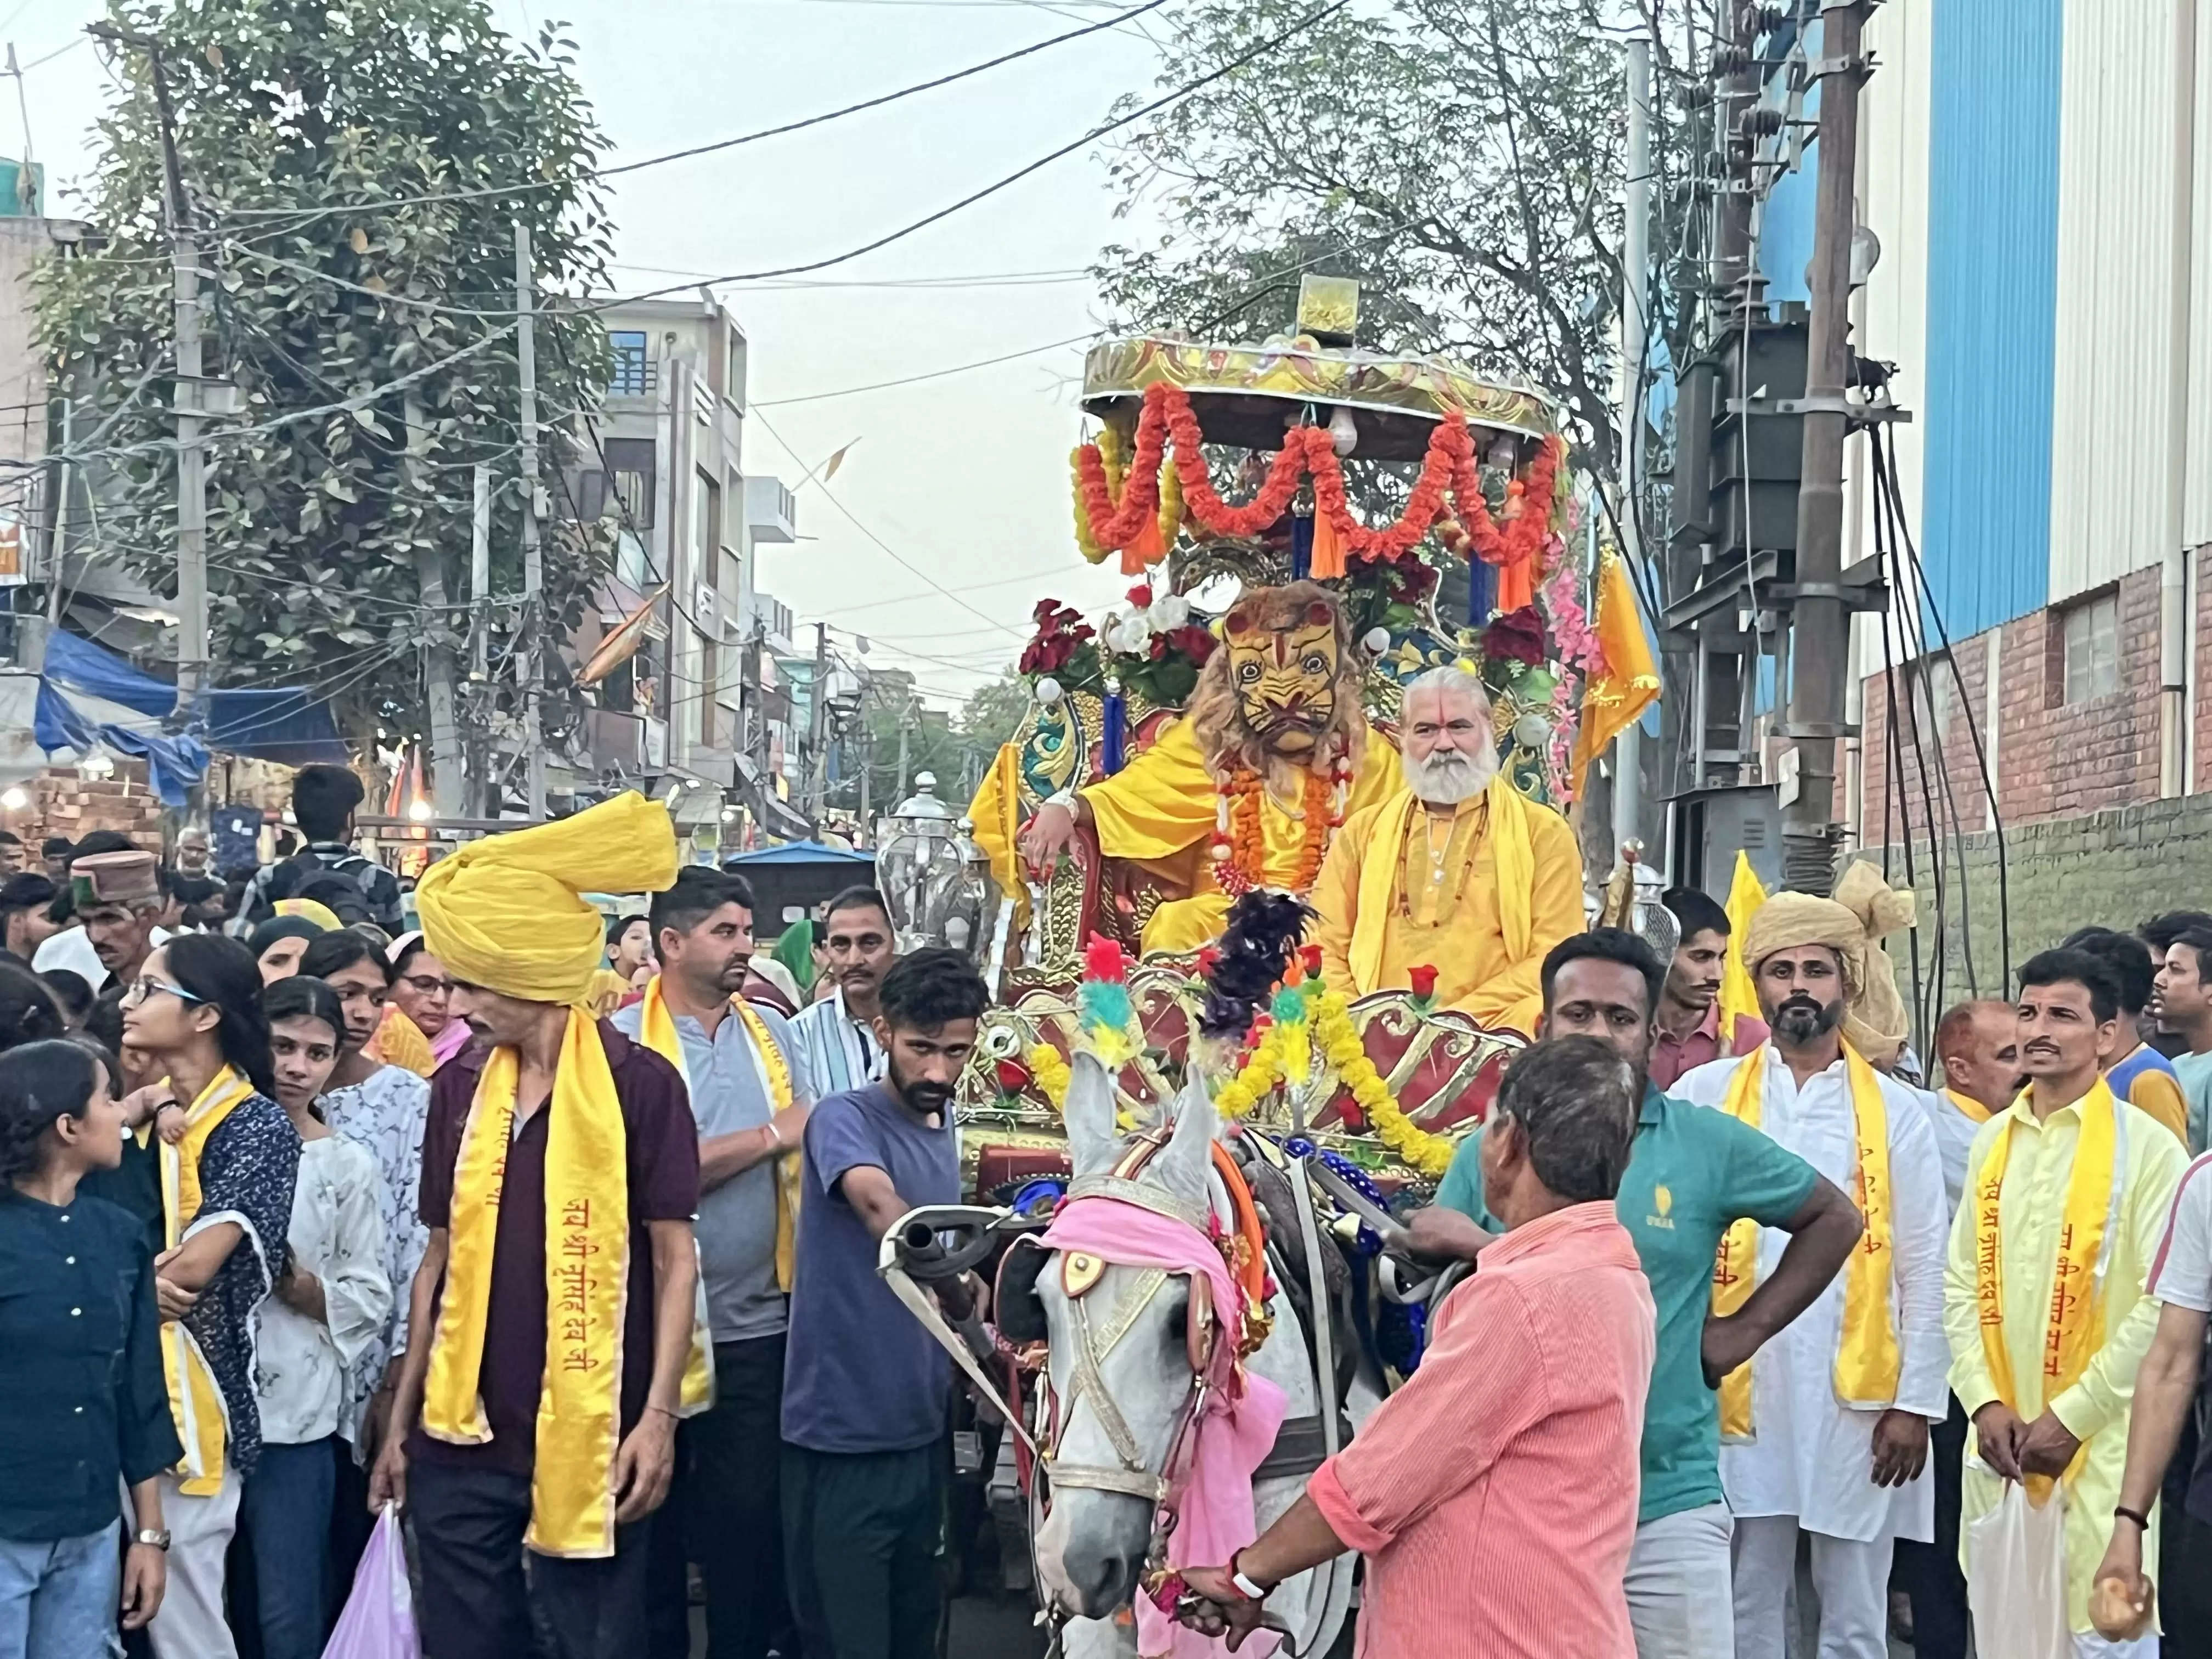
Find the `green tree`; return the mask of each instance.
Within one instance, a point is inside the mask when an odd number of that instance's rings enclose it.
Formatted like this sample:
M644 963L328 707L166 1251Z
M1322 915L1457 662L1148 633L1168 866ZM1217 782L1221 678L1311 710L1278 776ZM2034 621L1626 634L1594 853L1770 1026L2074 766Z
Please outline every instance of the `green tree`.
M464 597L475 463L494 469L494 592L512 596L520 588L518 395L514 227L529 225L541 293L536 366L541 419L557 425L594 401L605 380L605 336L593 314L559 300L604 287L611 232L592 168L604 141L573 70L574 46L550 25L532 48L499 32L485 0L109 0L113 22L159 41L182 177L202 236L207 370L243 390L244 415L215 425L209 455L208 555L214 665L219 684L313 683L357 738L379 723L422 732L423 647L461 647L468 613L422 608L416 553L427 546L442 563L449 597ZM98 126L98 160L83 210L98 234L82 256L50 263L37 280L38 322L57 377L77 401L75 428L100 492L100 543L162 592L175 583L174 356L161 128L149 53L118 48L118 100ZM564 639L605 558L600 532L562 527L556 513L545 542L546 629ZM496 660L514 642L520 613L512 600L489 609ZM562 501L558 441L541 446L541 482L555 503ZM547 652L549 688L567 685Z
M1562 398L1590 463L1609 476L1614 468L1613 389L1625 126L1620 47L1597 35L1594 0L1390 0L1332 15L1254 64L1148 117L1111 155L1123 215L1163 226L1156 242L1108 246L1097 267L1109 306L1128 326L1188 328L1207 337L1259 337L1291 327L1302 271L1363 278L1361 343L1451 356L1492 375L1523 377ZM1312 11L1311 0L1202 0L1178 12L1175 53L1161 80L1179 83L1239 55Z

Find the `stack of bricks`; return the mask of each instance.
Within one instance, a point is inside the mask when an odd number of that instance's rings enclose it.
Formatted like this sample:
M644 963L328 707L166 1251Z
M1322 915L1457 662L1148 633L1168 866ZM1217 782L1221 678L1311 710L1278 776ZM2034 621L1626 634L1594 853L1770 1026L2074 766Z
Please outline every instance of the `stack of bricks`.
M53 768L28 781L25 786L32 801L21 812L7 814L7 823L33 852L45 838L59 836L75 841L96 830L119 830L150 851L162 845L162 805L149 787L143 762L118 759L112 777L88 780L71 769Z

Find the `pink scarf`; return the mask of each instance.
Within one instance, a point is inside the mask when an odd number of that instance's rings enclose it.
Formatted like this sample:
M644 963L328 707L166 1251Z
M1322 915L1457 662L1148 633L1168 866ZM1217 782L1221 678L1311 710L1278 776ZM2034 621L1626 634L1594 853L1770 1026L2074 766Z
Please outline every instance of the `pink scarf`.
M449 1017L447 1023L435 1036L428 1039L431 1051L436 1061L441 1065L463 1049L468 1044L471 1033L466 1022L456 1017Z
M1287 1407L1282 1389L1263 1377L1245 1374L1241 1397L1231 1399L1226 1388L1210 1388L1205 1398L1206 1422L1197 1425L1195 1456L1177 1505L1178 1521L1168 1543L1170 1566L1222 1565L1257 1535L1251 1476L1272 1449ZM1187 1224L1131 1203L1091 1196L1064 1203L1041 1241L1048 1249L1082 1251L1115 1265L1201 1275L1209 1281L1223 1343L1234 1343L1243 1321L1243 1293L1213 1243ZM1181 1626L1140 1591L1134 1602L1141 1659L1200 1659L1226 1651L1222 1643ZM1257 1632L1240 1652L1265 1659L1277 1649L1277 1637Z

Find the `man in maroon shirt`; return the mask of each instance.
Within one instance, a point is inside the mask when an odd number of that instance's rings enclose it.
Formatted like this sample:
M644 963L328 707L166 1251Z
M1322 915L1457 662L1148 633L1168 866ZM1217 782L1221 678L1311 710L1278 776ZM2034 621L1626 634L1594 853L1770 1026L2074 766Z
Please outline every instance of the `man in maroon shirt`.
M572 1039L601 1045L620 1115L629 1227L620 1344L618 1431L607 1477L614 1501L612 1553L550 1553L525 1549L538 1457L557 1452L566 1472L597 1455L589 1421L539 1415L548 1354L547 1171L552 1117L586 1100L556 1083L563 1047L599 956L603 925L566 884L534 869L531 838L555 831L573 840L542 842L552 869L574 868L576 839L605 846L608 884L626 888L620 838L638 836L655 856L636 860L635 887L665 885L675 872L673 836L662 810L630 795L565 821L475 843L432 871L459 867L420 890L428 945L453 975L453 1010L480 1038L476 1050L446 1063L432 1081L418 1211L430 1237L411 1292L410 1344L395 1392L391 1430L370 1480L370 1506L402 1501L414 1526L421 1587L416 1612L426 1659L627 1659L645 1650L646 1517L665 1499L674 1467L674 1433L694 1326L696 1255L691 1224L700 1196L697 1133L681 1077L671 1064L603 1021L581 1027ZM421 1420L434 1352L445 1339L438 1309L453 1253L457 1173L484 1070L495 1052L514 1053L513 1121L497 1189L477 1393L489 1435L469 1443L426 1434Z
M1663 1092L1688 1071L1725 1054L1740 1057L1757 1048L1770 1036L1766 1024L1754 1016L1739 1012L1725 1041L1720 1028L1718 997L1728 956L1731 928L1726 910L1709 896L1694 888L1677 887L1663 895L1663 902L1679 923L1680 939L1666 978L1656 1018L1656 1035L1647 1068L1650 1083Z

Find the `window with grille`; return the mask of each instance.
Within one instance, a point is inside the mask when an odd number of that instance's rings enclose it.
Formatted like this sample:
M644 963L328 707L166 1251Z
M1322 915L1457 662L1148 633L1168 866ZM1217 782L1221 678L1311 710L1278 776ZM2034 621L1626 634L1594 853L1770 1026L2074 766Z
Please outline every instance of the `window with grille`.
M612 354L612 366L608 391L614 395L641 395L653 389L653 366L647 355L647 335L642 331L610 331L609 338Z
M2118 666L2117 593L2108 592L2069 606L2063 612L2063 702L2070 707L2117 693L2120 688Z

